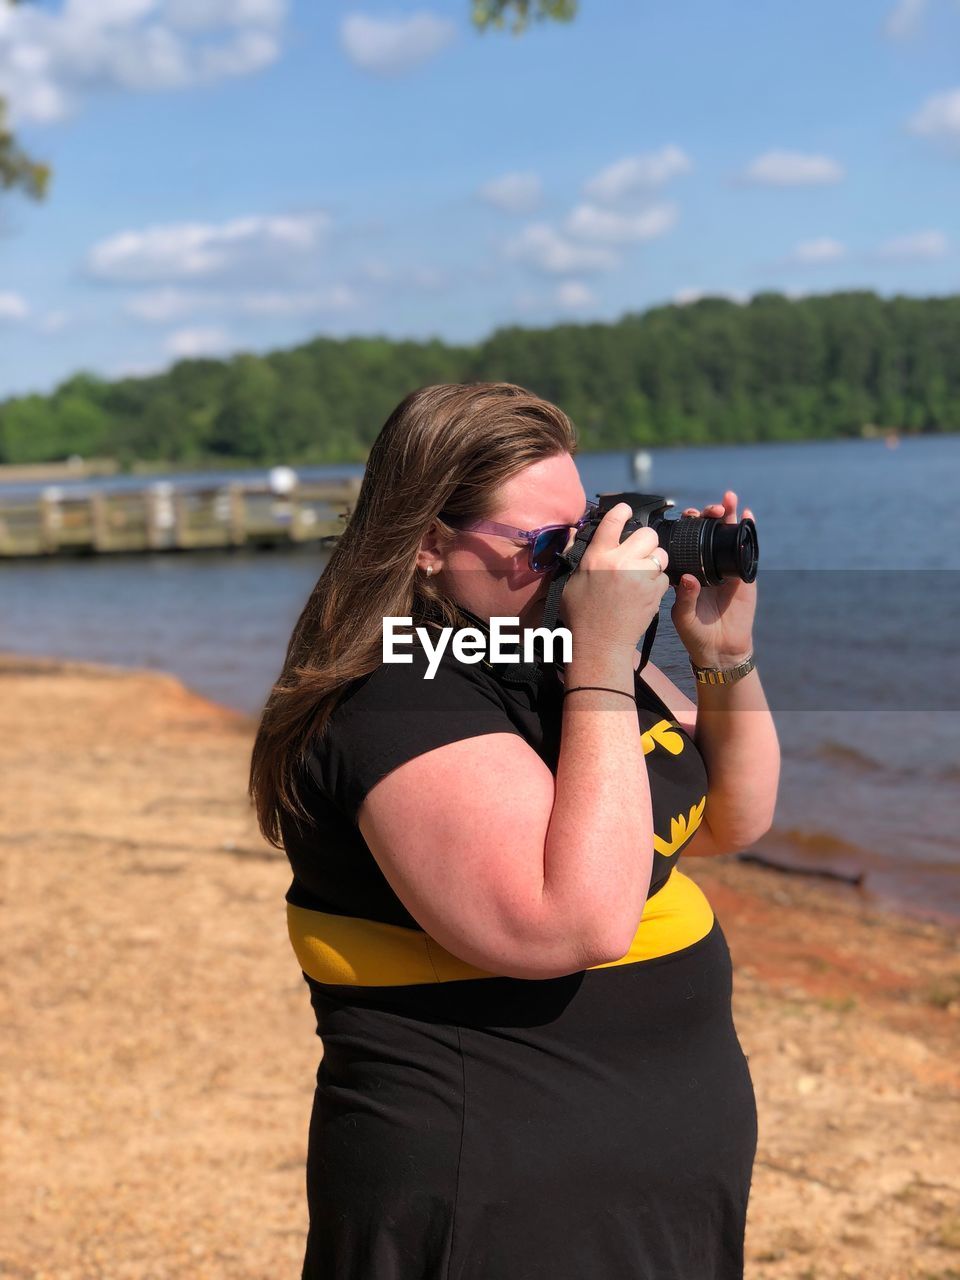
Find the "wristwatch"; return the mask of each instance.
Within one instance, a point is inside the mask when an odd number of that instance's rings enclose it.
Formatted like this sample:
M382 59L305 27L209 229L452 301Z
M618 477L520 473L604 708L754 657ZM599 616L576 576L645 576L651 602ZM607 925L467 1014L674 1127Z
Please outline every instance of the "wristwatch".
M690 664L698 684L726 685L735 683L753 670L756 664L754 655L752 652L745 661L736 666L724 668L697 666L691 659Z

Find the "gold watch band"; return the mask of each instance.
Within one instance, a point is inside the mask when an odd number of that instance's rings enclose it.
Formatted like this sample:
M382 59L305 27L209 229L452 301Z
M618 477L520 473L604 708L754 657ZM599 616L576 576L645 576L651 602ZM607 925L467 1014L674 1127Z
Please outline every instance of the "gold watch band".
M728 685L735 683L753 670L756 664L754 655L752 652L749 657L742 663L736 666L724 668L706 667L699 667L691 660L690 664L698 684Z

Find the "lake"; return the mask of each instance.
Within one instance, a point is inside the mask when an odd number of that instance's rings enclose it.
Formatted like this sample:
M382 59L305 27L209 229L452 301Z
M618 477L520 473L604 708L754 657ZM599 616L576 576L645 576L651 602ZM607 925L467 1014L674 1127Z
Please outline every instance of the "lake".
M881 439L648 451L653 467L641 483L634 481L627 452L582 454L576 459L587 495L634 489L672 497L678 509L715 502L731 487L756 518L761 551L758 585L757 663L777 724L784 757L775 827L756 846L757 853L793 865L865 874L863 892L897 904L914 915L960 920L960 684L956 663L960 625L960 516L956 491L960 477L960 436L903 437L895 448ZM322 549L303 547L288 550L171 554L12 562L1 565L0 649L170 670L206 696L256 715L280 669L291 629L326 560ZM696 696L686 656L669 620L673 591L667 592L651 659L691 696ZM361 473L362 467L301 468L304 478ZM97 483L111 489L144 483L138 478L119 477Z

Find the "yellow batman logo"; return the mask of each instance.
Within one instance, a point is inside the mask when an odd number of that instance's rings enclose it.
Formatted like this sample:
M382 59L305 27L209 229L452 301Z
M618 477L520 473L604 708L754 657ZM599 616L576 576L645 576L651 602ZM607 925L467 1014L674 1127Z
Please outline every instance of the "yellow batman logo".
M688 816L682 813L671 818L669 843L658 836L654 834L654 847L656 851L664 856L669 857L691 838L701 824L707 798L705 794L702 799L691 807Z
M647 731L642 734L641 739L644 755L649 754L658 745L674 756L681 754L684 748L684 739L675 729L679 727L676 721L660 720Z

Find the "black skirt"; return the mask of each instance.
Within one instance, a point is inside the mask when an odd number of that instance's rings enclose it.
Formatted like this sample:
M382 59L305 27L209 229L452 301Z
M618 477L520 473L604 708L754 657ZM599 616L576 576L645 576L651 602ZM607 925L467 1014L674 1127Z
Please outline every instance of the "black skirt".
M706 935L687 947L642 962L602 967L542 982L498 977L396 987L335 987L306 977L324 1046L311 1117L307 1169L309 1228L302 1280L742 1280L746 1213L757 1140L757 1111L751 1075L732 1020L732 960L718 919Z

